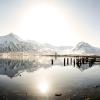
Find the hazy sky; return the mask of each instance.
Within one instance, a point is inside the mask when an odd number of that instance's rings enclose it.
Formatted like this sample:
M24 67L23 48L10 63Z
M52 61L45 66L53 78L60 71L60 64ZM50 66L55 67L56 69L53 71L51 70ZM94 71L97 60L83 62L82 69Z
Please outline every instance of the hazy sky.
M35 40L43 43L45 42L50 43L56 45L74 45L78 42L80 41L84 41L89 43L95 46L99 46L100 47L100 6L100 0L0 0L0 35L2 35L7 34L12 32L16 34L22 38L25 39L31 40Z

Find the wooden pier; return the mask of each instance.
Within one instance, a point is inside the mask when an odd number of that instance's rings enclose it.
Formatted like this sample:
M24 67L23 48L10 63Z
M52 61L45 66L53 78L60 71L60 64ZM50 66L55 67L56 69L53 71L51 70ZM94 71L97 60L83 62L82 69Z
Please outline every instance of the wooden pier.
M55 58L60 57L71 58L80 59L84 58L84 60L86 60L89 59L87 60L95 59L95 62L100 62L100 56L94 55L76 55L72 54L74 55L70 54L68 55L43 55L41 56L50 57L57 57Z
M77 65L79 67L84 64L88 64L90 68L94 63L96 63L100 62L100 56L92 55L55 55L57 56L53 55L44 55L42 56L55 58L56 56L56 59L60 57L64 60L63 61L64 66L69 65L75 65L73 66ZM52 58L51 60L51 64L53 65L54 64L54 60Z

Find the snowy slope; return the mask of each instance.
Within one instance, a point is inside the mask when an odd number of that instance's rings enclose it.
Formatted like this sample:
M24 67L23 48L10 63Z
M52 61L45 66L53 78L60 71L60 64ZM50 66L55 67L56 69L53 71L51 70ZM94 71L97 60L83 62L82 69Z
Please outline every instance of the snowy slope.
M4 36L0 36L0 44L2 44L7 43L4 45L11 43L9 42L13 42L17 44L19 41L22 41L20 38L12 33L9 34Z
M19 51L17 52L22 51L30 51L35 50L33 46L34 45L32 45L29 43L25 41L24 41L17 36L12 33L9 34L4 36L0 36L0 52L9 52L14 51L12 52Z
M100 48L98 48L94 47L87 43L83 42L79 42L72 50L72 53L77 54L87 54L100 55Z
M46 43L45 42L44 47L47 48L57 51L60 51L70 49L72 49L72 46L56 46Z
M42 44L42 48L40 48L39 52L45 54L55 54L55 52L59 54L63 54L67 51L73 48L71 47L73 46L56 46L46 43L44 44Z

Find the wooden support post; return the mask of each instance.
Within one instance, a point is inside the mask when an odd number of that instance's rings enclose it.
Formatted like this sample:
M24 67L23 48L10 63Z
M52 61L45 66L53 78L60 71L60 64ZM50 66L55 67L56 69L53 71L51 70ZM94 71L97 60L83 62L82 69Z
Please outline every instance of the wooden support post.
M72 58L70 58L70 63L72 66Z
M67 58L67 65L69 65L69 58Z
M64 66L66 66L66 59L64 57Z
M55 64L54 63L53 59L51 59L51 65Z
M73 61L74 67L75 65L75 58Z

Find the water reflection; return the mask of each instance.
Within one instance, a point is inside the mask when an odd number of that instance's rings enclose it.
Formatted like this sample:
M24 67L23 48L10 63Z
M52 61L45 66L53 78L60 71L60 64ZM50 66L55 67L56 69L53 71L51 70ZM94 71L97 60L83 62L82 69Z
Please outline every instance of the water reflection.
M54 59L53 57L48 58L43 57L38 59L24 60L17 60L9 59L0 59L0 97L3 98L2 96L6 95L8 99L9 100L19 100L20 97L21 99L22 100L23 100L27 98L27 100L55 100L60 98L60 100L65 100L69 98L75 98L79 96L82 97L85 95L85 97L91 96L91 93L96 93L94 92L100 93L99 89L98 89L100 86L100 77L98 77L100 72L100 65L95 63L93 63L91 67L89 64L89 62L85 63L87 62L82 60L77 61L77 59L71 58L58 58ZM80 67L77 64L77 62L82 62ZM78 100L78 99L79 98L75 99ZM4 100L2 99L0 99L0 100ZM89 92L88 94L86 93Z
M72 65L77 67L75 68L78 68L82 71L91 67L93 67L91 66L95 63L93 62L90 63L86 62L88 63L81 61L79 60L81 59L75 59L77 60L70 58L70 63L68 58L64 58L64 61L62 60L63 58L59 58L56 60L50 58L47 60L47 59L48 58L41 58L43 59L42 61L40 60L34 60L36 59L32 60L20 60L4 59L0 59L0 75L6 75L11 78L18 76L21 76L21 73L25 71L29 72L33 72L37 70L42 67L45 68L47 68L51 66L52 65L63 65L63 62L65 67L67 64L67 66ZM45 60L46 59L47 61L46 62ZM51 59L51 64L50 62Z
M19 75L20 76L21 76L21 72L23 72L25 70L29 72L31 72L33 67L34 67L38 66L37 65L35 61L30 62L32 61L24 60L16 60L4 59L0 59L0 75L6 75L11 78ZM34 65L35 66L33 66L33 65Z
M94 57L93 58L88 58L88 57L66 57L66 58L65 57L60 57L55 59L54 58L51 59L51 65L55 65L56 64L56 65L60 65L63 64L63 66L73 66L82 70L82 69L84 70L93 66L94 64L98 64L98 65L100 64L100 60L99 61L96 61L96 58ZM61 61L63 61L61 62ZM98 63L97 63L98 62Z
M55 67L55 69L53 69L54 72L56 68L58 71L60 65L61 69L64 67L65 69L63 70L66 70L67 68L67 70L71 68L73 71L75 68L75 70L79 69L79 71L83 71L90 68L95 66L98 65L99 67L99 64L94 64L96 63L92 62L92 66L90 66L89 62L85 62L84 60L84 64L82 60L81 62L83 63L80 63L80 59L68 58L60 58L54 59L50 57L51 58L49 58L45 57L41 58L37 60L38 59L26 60L21 60L15 59L17 60L9 59L0 59L0 75L5 75L11 78L15 77L19 77L17 76L21 77L25 71L29 73L32 72L36 71L42 68L52 68L54 66L57 66L57 68ZM70 73L74 73L75 72L71 71Z
M42 62L43 63L39 62L37 62L39 61L34 59L32 60L21 60L15 59L17 60L9 59L0 59L0 75L6 75L11 78L18 76L21 76L21 73L25 71L29 72L33 72L37 70L42 67L46 68L51 67L49 65L51 64L47 64Z

